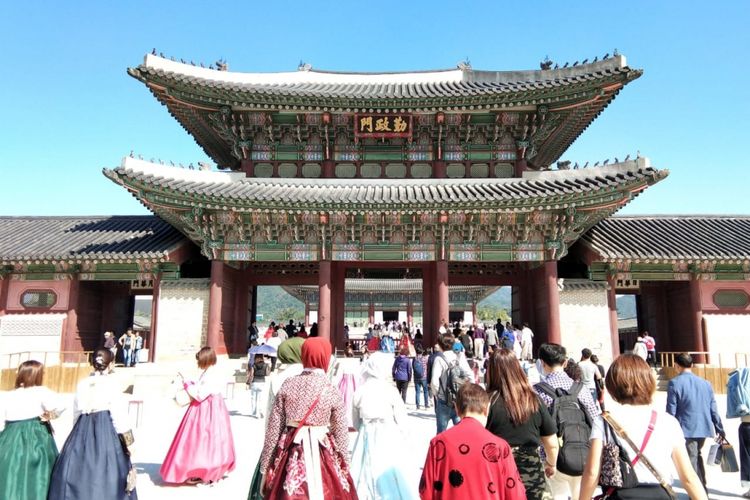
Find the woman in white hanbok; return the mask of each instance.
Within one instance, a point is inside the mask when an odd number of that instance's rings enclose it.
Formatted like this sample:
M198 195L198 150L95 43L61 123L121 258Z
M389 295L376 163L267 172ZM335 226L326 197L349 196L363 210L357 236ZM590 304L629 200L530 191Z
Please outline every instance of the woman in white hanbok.
M391 369L393 361L392 355L376 351L363 363L362 370L363 383L354 394L352 414L353 425L359 430L352 452L351 473L360 499L417 499L417 483L407 479L411 474L413 468L409 462L408 441L404 428L407 418L406 409L402 399L392 381Z

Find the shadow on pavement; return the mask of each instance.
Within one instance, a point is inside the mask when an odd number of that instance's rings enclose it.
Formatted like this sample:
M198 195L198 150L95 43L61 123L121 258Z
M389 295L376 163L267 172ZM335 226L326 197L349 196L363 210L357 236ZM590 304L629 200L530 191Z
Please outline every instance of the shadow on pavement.
M138 474L144 473L148 475L150 480L155 485L164 486L168 485L162 480L159 470L162 464L158 463L133 463L134 468L135 467Z

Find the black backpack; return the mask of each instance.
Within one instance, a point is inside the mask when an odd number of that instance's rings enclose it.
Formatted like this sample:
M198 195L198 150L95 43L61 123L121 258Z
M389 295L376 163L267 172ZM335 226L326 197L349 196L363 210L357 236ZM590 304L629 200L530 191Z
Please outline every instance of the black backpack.
M415 380L421 380L425 379L425 371L423 366L421 362L417 356L412 361L412 367Z
M440 381L440 387L445 397L446 405L452 408L456 400L459 389L466 383L472 380L462 372L457 359L451 363L440 352L439 356L447 365L441 374Z
M535 385L536 389L552 398L553 402L549 410L557 425L557 434L561 442L561 445L557 461L557 469L562 473L573 476L581 476L588 456L591 430L591 424L588 420L588 416L578 400L578 395L584 387L581 382L574 382L569 391L559 388L555 389L544 381Z

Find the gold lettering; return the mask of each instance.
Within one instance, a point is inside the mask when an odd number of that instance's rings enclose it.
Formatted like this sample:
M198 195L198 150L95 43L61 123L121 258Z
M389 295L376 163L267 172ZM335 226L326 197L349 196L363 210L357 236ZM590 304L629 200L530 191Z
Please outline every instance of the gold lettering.
M396 117L394 121L394 132L404 132L406 131L408 122L400 117Z
M366 117L360 118L360 131L363 132L372 132L373 130L373 120L371 116L370 117Z
M389 119L388 117L384 117L377 120L376 119L375 126L375 131L378 132L390 132L391 130L389 123Z

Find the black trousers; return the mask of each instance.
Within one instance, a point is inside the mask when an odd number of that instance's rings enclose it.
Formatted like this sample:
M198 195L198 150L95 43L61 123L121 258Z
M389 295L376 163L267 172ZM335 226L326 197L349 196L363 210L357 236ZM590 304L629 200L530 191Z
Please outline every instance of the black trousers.
M739 448L740 470L740 480L750 482L750 423L745 423L741 423L739 427Z
M696 472L704 488L707 489L705 472L704 459L701 452L705 442L705 438L685 438L687 452L692 466Z
M409 383L409 381L398 381L397 379L396 384L397 388L401 395L404 402L405 403L406 403L407 391Z

